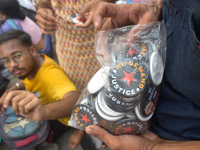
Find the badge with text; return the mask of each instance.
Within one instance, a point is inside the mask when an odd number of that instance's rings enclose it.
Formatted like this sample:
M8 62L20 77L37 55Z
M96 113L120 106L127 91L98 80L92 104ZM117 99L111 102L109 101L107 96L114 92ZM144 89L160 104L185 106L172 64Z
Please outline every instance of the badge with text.
M148 127L149 127L148 123L147 122L143 122L138 120L132 119L124 119L120 121L115 124L113 128L113 134L119 135L128 134L142 134L146 132Z
M80 129L85 130L86 127L90 125L98 125L99 116L98 115L94 109L92 109L85 105L81 104L77 104L74 108L73 113L78 124Z
M146 85L146 81L148 74L147 70L145 66L139 63L139 61L131 59L123 59L125 60L118 61L112 69L110 69L109 84L109 90L117 95L124 97L133 97L137 95L143 91Z

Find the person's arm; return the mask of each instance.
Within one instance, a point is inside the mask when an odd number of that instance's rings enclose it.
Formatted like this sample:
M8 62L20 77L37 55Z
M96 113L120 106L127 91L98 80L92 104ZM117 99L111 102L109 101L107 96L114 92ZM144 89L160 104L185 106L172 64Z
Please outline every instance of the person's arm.
M92 125L86 128L86 133L90 134L96 137L105 143L110 149L115 150L199 150L200 146L200 142L198 141L175 141L162 139L160 138L155 134L151 132L141 135L121 135L117 136L109 134L109 133L100 127Z
M106 30L124 26L129 25L139 24L143 24L148 23L153 21L157 21L161 19L162 0L148 0L146 1L141 3L125 4L115 4L103 2L100 2L95 9L94 12L92 20L94 25L96 29L100 30ZM103 26L103 20L105 17L109 17L109 18Z
M80 95L76 88L72 82L66 75L64 71L59 67L52 67L46 69L40 79L43 85L44 88L45 86L46 94L50 96L50 99L47 99L48 97L42 99L42 101L46 99L48 100L46 100L48 104L44 105L44 108L45 112L43 116L43 119L47 119L49 120L56 119L60 119L70 117L73 109Z
M86 22L82 24L77 24L74 26L83 27L87 27L91 25L92 24L92 20L93 12L96 8L99 2L104 2L102 1L106 2L115 3L116 0L92 0L86 4L84 8L80 11L78 16L77 19L81 19L82 17L86 18Z
M65 118L70 117L73 109L80 95L79 92L75 91L71 91L71 92L66 93L61 100L48 104L44 106L45 112L43 118L43 120L49 120Z
M36 18L37 21L36 21L39 26L40 27L42 32L45 34L49 35L53 34L54 31L58 29L58 24L56 19L55 16L51 3L51 1L49 0L35 0L36 5L35 3L36 13L37 13L35 18Z
M13 91L24 89L25 89L25 86L23 81L21 80L20 80L13 85L13 86L6 90L4 94L0 97L0 106L1 110L0 111L3 110L4 110L4 105L3 107L4 103L4 100L6 97L8 93L8 92Z
M13 109L15 113L20 114L25 117L28 118L35 120L50 120L59 119L63 118L70 117L73 108L78 99L79 95L80 94L76 91L72 91L65 94L61 100L47 104L48 105L42 105L41 100L37 98L37 96L32 93L28 91L24 91L17 90L13 91L6 92L3 99L1 98L2 102L1 100L2 110L3 110L9 106L11 106Z

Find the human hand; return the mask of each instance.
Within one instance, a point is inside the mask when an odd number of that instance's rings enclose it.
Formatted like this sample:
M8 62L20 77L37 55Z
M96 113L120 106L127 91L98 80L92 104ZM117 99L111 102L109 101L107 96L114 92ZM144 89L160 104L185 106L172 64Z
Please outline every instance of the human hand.
M19 114L27 118L35 120L42 120L42 119L45 114L44 106L42 105L40 100L32 93L28 91L20 90L18 91L10 91L1 97L0 104L2 106L2 110L6 109L9 106L11 106L15 113L18 114Z
M35 17L37 21L36 22L39 26L40 27L42 32L45 34L49 35L53 34L54 31L58 29L59 26L54 14L53 10L49 8L41 8L37 10L37 12L36 17Z
M0 114L3 110L4 112L4 109L3 102L5 98L8 93L8 90L6 90L2 96L0 98L0 106L1 110L0 108Z
M115 150L148 150L157 149L164 141L164 140L160 138L155 134L151 132L141 135L122 135L116 136L109 133L100 127L93 125L86 127L86 133L90 134L96 137L105 143L110 149Z
M153 21L157 21L160 19L161 15L161 10L162 0L157 0L156 2L153 0L149 0L147 1L142 3L124 4L115 4L103 2L98 3L98 4L93 13L93 15L92 20L96 29L100 30L107 30L124 26L138 24L145 24ZM109 18L103 26L103 18L106 18L104 17L109 17Z
M84 17L86 20L84 23L80 24L76 24L75 26L80 27L87 27L91 25L92 24L92 20L93 12L99 2L104 1L102 0L91 0L91 1L87 3L83 9L78 13L79 15L77 17L78 20Z

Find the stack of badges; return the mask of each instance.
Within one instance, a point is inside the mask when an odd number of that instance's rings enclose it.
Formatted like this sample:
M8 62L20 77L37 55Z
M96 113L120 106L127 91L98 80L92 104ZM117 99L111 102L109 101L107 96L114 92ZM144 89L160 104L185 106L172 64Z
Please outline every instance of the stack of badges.
M113 65L109 67L103 67L92 77L87 86L87 92L85 97L81 99L80 103L75 107L73 113L78 124L80 126L79 129L83 129L89 125L97 125L102 127L112 134L120 135L123 134L143 134L148 130L149 126L149 121L152 116L158 100L159 95L160 83L161 83L164 70L162 59L160 55L153 46L147 40L146 42L138 44L132 47L128 45L126 47L122 52L115 54L111 54L112 56Z

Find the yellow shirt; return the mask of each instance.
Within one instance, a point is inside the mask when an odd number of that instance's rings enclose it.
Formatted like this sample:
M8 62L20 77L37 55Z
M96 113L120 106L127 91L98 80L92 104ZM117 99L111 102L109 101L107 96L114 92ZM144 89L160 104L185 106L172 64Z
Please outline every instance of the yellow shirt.
M71 91L77 91L76 87L74 85L57 63L46 55L39 55L45 59L45 60L42 66L38 71L34 79L30 80L27 78L24 79L24 82L26 90L34 93L41 99L41 103L44 105L57 101L61 100L65 94ZM58 119L60 122L66 125L68 124L69 118L66 118L62 119Z

